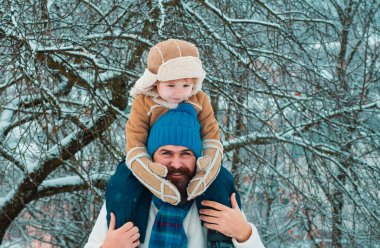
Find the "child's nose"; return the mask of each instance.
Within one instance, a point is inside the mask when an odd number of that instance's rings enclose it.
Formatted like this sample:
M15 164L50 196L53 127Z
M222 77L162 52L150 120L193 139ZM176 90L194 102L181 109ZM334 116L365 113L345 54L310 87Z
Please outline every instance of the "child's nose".
M177 89L174 91L174 95L178 96L182 94L182 90L181 89Z

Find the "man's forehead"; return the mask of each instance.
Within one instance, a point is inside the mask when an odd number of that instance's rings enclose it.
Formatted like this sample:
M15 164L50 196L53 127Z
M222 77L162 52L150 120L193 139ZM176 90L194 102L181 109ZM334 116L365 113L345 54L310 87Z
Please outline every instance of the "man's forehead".
M156 151L163 151L178 152L182 152L189 151L193 153L192 150L186 147L182 146L168 145L164 145L166 146L162 146Z

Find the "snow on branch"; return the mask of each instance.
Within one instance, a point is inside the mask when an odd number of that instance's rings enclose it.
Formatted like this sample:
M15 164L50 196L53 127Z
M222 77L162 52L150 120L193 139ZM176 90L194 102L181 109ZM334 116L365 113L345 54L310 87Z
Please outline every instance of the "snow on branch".
M99 20L104 20L108 26L112 26L111 25L108 21L106 15L94 4L87 0L82 0L82 2L86 4L91 8L95 10L95 12L97 12L102 18Z
M331 156L338 157L350 157L355 163L360 164L367 164L362 159L339 149L338 147L330 146L325 143L316 143L291 134L290 133L282 134L275 133L268 135L264 135L257 133L253 133L246 135L242 136L223 142L223 145L226 152L242 147L246 145L261 145L272 144L275 142L281 142L290 144L298 146L311 151L317 155L326 159L331 160Z
M284 132L281 136L287 136L292 135L295 133L301 132L302 130L306 129L312 125L316 123L318 123L323 120L330 120L338 115L340 115L344 113L349 113L361 111L368 109L376 108L380 109L380 100L365 105L339 109L334 111L332 111L324 115L319 114L319 112L317 112L319 115L319 119L314 119L308 122L302 123L296 126L291 127L289 130Z
M73 51L64 53L70 56L74 56L83 58L92 62L93 65L98 69L107 71L96 76L99 78L95 78L95 75L87 72L86 70L77 69L77 66L64 59L62 56L55 55L49 56L54 62L59 64L64 70L66 74L70 73L75 75L75 78L80 79L80 83L85 84L93 89L94 87L92 82L104 83L105 85L114 79L122 74L126 74L132 77L137 78L138 74L125 69L108 64L104 64L96 59L94 56L84 52L76 52Z
M320 77L326 80L331 80L331 77L322 72L320 72L318 67L313 68L306 64L301 62L302 61L297 58L293 58L282 53L275 52L271 50L261 49L248 48L247 50L249 55L255 55L254 53L258 54L262 57L266 57L273 60L273 56L280 58L286 59L294 65L299 65L299 66L304 68L309 71L313 72Z
M209 33L228 51L241 61L244 65L249 65L250 61L246 58L242 57L238 52L229 45L226 40L222 39L222 37L213 30L212 26L205 21L203 17L202 17L197 13L187 4L182 1L181 0L181 4L183 8L186 12L191 14L196 17L196 18Z
M121 32L123 31L116 31L112 33L110 32L109 32L98 34L93 34L83 37L84 40L94 40L105 39L103 40L112 39L119 39L132 40L140 42L145 44L150 47L155 45L151 42L151 41L139 35L133 34L125 34Z
M223 13L222 11L212 4L207 0L206 0L204 1L203 1L209 8L221 18L228 23L233 24L233 23L238 24L256 24L260 25L267 26L274 28L280 29L280 25L278 24L267 22L250 19L240 19L230 18Z
M161 37L162 35L162 30L164 26L165 22L166 15L162 0L158 0L158 4L160 12L160 19L158 27L158 32Z
M82 49L80 47L76 47L71 45L66 46L62 45L63 46L59 45L55 46L39 46L36 48L36 52L48 52L65 51L71 51L78 50Z
M288 135L274 133L271 135L264 135L256 133L252 133L247 135L241 136L234 139L223 142L223 145L226 151L230 151L233 149L239 148L246 145L251 145L253 144L258 145L262 145L271 144L274 142L282 142L291 144L295 145L309 149L311 147L319 152L317 153L323 152L326 154L337 156L341 155L342 152L336 147L330 147L325 144L316 144L298 137L287 134Z
M281 14L273 10L266 4L263 1L259 0L255 0L255 2L256 2L260 5L265 9L269 12L267 13L269 13L276 18L283 21L284 19L279 15Z
M305 18L297 18L291 17L293 18L285 19L286 20L297 22L303 22L308 23L306 22L322 23L330 25L334 27L336 27L336 23L333 22L325 19L321 19Z
M223 142L223 147L226 152L242 147L246 145L256 144L257 145L261 144L261 145L265 144L269 144L273 142L275 140L275 136L270 135L263 135L256 133L252 133L247 135L246 135L235 138L234 139Z
M11 102L6 105L8 106L3 106L3 110L0 115L0 141L2 141L4 140L6 131L11 124L12 124L12 120L17 108L18 108L19 103L19 99L16 98L11 101Z
M18 168L21 170L23 170L25 169L23 163L15 157L13 153L8 152L8 150L6 150L6 148L1 145L0 146L0 155L4 158L11 162L12 163Z
M93 185L99 188L104 188L109 178L112 173L108 172L109 173L98 173L90 175L70 176L46 180L38 187L38 191L34 199L36 199L48 196L62 193L75 191L88 189L92 185Z

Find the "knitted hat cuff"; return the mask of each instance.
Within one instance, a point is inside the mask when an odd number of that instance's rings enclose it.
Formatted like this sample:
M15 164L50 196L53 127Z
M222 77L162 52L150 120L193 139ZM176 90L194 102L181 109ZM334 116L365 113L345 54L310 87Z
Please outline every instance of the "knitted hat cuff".
M193 130L181 127L175 126L167 126L154 131L158 133L156 133L156 138L149 139L149 153L152 158L153 155L160 147L168 145L178 146L182 146L188 148L193 151L196 158L201 157L202 152L202 148L200 140L200 137L194 139L194 134Z

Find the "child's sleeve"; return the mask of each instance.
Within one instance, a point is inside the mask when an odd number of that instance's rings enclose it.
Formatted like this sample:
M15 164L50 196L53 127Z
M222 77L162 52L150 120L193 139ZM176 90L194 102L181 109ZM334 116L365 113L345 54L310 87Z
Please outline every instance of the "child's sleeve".
M196 96L201 109L198 114L198 119L201 125L202 139L202 148L203 152L202 156L197 159L197 168L196 173L190 182L187 189L188 199L191 200L205 192L214 180L220 171L223 154L223 146L220 141L220 133L219 126L214 114L211 104L207 95L200 91Z
M208 95L201 91L197 95L198 100L202 108L200 112L198 114L198 119L200 123L201 126L202 140L212 139L215 140L220 140L220 132L219 125L214 115L214 112L211 104Z
M126 128L125 133L126 131L125 139L126 137L126 150L127 154L134 147L146 147L147 140L147 136L149 131L149 119L147 114L148 112L147 108L148 108L144 102L144 95L137 95L132 104L129 118L126 124Z

